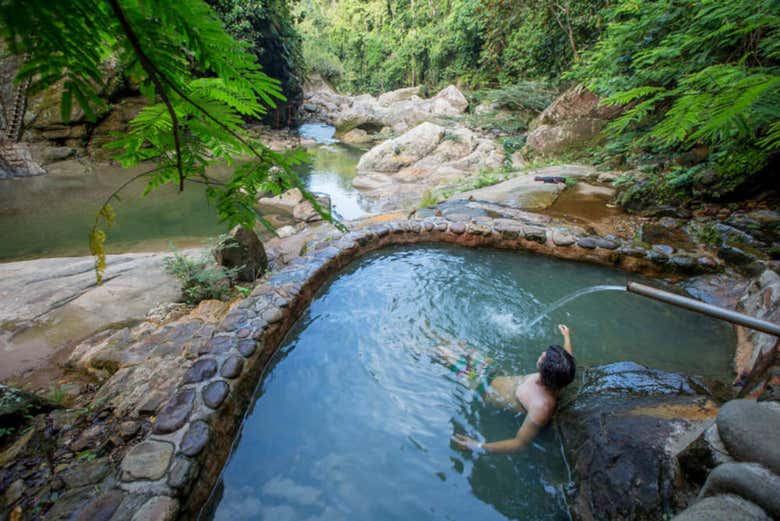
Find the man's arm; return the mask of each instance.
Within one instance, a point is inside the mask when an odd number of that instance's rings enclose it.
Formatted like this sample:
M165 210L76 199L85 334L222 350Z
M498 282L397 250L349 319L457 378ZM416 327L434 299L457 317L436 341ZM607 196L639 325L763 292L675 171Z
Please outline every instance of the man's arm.
M570 336L570 332L569 327L563 324L558 324L558 328L564 338L564 348L569 354L573 355L573 349Z
M541 427L533 421L528 414L514 438L495 442L481 443L473 439L463 435L456 434L452 439L453 443L462 450L467 450L476 451L483 450L490 453L506 454L519 452L529 445L538 433Z

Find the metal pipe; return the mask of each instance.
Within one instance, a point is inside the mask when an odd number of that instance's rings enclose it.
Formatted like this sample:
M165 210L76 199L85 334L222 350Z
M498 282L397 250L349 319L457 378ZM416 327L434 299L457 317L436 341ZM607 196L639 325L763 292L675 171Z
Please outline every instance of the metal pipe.
M628 282L626 288L628 292L643 296L707 315L765 333L780 337L780 324L777 324L713 305L634 282Z

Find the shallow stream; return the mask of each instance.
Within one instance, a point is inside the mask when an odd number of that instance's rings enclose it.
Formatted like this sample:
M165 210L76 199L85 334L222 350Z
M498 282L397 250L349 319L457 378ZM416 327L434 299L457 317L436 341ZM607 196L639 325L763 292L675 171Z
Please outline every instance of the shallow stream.
M570 479L554 429L547 428L525 452L514 456L474 456L454 450L449 441L454 432L495 440L513 437L522 419L511 412L493 409L464 385L436 358L432 346L458 339L496 359L501 375L533 372L537 357L548 344L562 342L555 324L569 324L581 376L583 367L628 359L660 369L676 370L728 379L735 338L730 325L622 292L588 293L553 312L530 329L525 325L550 304L576 290L598 284L625 285L627 273L530 254L440 246L397 247L374 253L353 264L323 288L289 333L259 387L229 462L203 518L216 520L469 519L568 520L562 489Z
M143 169L128 170L108 163L72 162L68 173L64 173L0 181L0 262L34 258L89 255L88 234L100 205L113 190ZM207 239L225 232L226 226L220 223L214 206L207 199L201 185L188 185L182 193L173 186L163 186L144 197L145 180L137 180L121 192L121 201L112 203L117 211L116 225L108 232L107 249L109 253L148 251L166 251L173 245L178 248L202 246ZM316 140L316 144L306 147L312 156L312 164L300 169L298 173L308 188L331 196L334 210L344 219L353 219L365 215L367 210L351 185L362 150L339 143L332 139L333 127L309 124L301 127L301 136ZM211 168L210 175L219 178L230 176L230 169L219 165Z

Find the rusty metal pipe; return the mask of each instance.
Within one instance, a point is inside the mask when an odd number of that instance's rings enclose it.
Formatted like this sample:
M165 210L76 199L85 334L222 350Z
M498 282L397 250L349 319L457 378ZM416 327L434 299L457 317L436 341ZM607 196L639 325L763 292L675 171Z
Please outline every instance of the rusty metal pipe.
M723 320L775 336L780 338L780 325L753 317L717 306L705 303L691 298L685 297L635 282L628 282L626 288L628 292L636 294Z

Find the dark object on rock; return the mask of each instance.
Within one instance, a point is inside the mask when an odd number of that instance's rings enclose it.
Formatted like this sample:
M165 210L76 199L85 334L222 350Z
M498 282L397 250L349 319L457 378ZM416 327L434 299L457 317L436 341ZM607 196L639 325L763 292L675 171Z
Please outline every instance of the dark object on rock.
M780 519L780 477L758 464L746 463L727 463L719 466L711 472L705 484L700 493L700 497L707 497L722 494L734 494L742 497L761 507L766 513L776 519Z
M241 226L236 226L230 231L229 236L214 252L214 256L217 263L227 268L241 268L237 276L237 280L251 282L255 280L266 271L268 264L267 256L262 243L254 232Z
M760 463L776 474L780 474L780 451L777 444L780 439L780 404L769 402L758 403L751 400L732 400L723 406L717 416L717 425L720 436L730 455L740 461Z
M55 403L37 396L31 393L1 384L0 385L0 427L16 427L25 417L52 410L61 407Z
M535 176L534 181L541 182L549 184L566 184L566 178L559 176Z
M632 362L620 362L586 370L582 387L571 402L563 404L557 416L557 424L568 462L571 466L577 489L568 493L574 519L660 519L666 515L670 507L680 506L684 501L680 494L685 492L678 485L679 472L676 457L683 448L709 425L718 409L701 383L684 375L653 370Z

